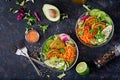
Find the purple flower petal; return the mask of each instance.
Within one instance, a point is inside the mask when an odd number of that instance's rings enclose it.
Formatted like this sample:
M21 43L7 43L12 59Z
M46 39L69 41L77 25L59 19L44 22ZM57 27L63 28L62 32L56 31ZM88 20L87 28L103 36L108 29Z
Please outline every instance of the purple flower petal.
M39 22L41 22L40 16L39 16L37 12L34 12L34 16L36 17Z

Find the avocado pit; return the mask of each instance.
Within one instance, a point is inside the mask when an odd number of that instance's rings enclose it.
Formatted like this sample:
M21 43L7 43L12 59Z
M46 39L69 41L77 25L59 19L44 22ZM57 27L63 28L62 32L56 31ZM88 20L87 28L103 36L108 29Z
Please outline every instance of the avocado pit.
M53 18L56 18L57 16L57 11L54 9L49 9L49 16Z

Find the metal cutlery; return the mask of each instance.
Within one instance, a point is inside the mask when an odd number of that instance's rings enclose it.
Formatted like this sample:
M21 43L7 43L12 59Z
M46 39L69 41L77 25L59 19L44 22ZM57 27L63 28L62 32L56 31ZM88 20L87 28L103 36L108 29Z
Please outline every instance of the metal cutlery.
M29 56L27 52L27 48L25 47L24 47L20 49L17 49L16 54L19 55L24 56L29 59L30 62L33 66L39 76L40 76L39 70L33 62Z

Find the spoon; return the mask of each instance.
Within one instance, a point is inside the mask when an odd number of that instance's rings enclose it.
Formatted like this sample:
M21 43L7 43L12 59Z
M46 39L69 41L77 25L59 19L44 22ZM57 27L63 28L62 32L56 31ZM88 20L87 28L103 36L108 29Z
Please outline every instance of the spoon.
M27 48L26 47L22 47L24 48L18 49L17 50L15 54L24 56L29 59L30 62L33 66L39 76L40 76L39 70L33 62L29 56L27 52Z

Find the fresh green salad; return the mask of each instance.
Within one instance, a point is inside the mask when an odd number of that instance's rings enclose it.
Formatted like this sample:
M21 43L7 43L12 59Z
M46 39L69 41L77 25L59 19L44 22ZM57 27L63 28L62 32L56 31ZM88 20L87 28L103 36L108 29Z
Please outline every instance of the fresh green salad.
M84 43L90 45L96 46L101 45L107 42L112 37L113 29L114 31L113 27L114 28L112 20L108 14L107 14L103 11L99 9L89 9L87 6L83 5L83 8L84 6L86 10L87 8L87 11L83 16L78 19L77 24L76 33L79 39Z
M55 35L48 38L43 45L42 52L42 53L44 60L45 65L47 65L49 67L54 69L58 71L65 71L71 67L74 63L76 59L77 51L77 47L74 42L70 37L69 35L63 33L61 34Z

